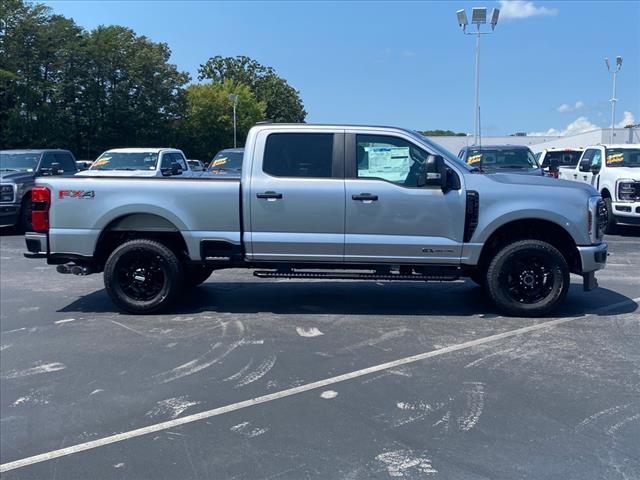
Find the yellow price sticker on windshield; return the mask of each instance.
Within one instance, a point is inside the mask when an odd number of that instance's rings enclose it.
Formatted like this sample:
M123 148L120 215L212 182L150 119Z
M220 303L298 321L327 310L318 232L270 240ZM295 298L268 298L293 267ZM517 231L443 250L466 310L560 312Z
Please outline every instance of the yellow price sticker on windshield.
M222 157L213 161L212 167L214 167L225 164L227 162L227 158L226 157Z
M624 162L624 153L616 153L607 156L606 163L608 165Z
M467 158L467 164L473 164L478 163L481 161L482 155L480 154L476 155L473 155Z
M105 165L109 163L110 157L109 158L105 158L96 160L93 164L92 166L96 166Z

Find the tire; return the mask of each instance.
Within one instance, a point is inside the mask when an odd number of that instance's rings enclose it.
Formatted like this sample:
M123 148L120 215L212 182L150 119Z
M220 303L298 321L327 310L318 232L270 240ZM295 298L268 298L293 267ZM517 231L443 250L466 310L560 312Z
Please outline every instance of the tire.
M570 273L568 265L562 254L553 246L543 241L537 240L521 240L503 247L492 259L487 270L487 292L500 311L513 316L534 317L546 315L556 308L566 297L570 282Z
M195 287L201 284L207 280L214 270L213 266L199 265L190 265L184 267L184 282L185 286L190 287Z
M33 231L32 220L31 216L32 210L32 201L30 197L26 197L21 203L18 228L22 232L26 232Z
M146 239L137 239L123 243L112 252L105 265L104 272L104 282L107 292L112 300L120 309L133 314L150 314L165 308L172 303L179 294L182 288L184 275L182 267L177 257L168 247L161 243Z
M612 203L611 198L605 198L604 200L607 212L607 222L605 226L604 232L607 234L613 234L617 233L617 226L615 217L613 213Z

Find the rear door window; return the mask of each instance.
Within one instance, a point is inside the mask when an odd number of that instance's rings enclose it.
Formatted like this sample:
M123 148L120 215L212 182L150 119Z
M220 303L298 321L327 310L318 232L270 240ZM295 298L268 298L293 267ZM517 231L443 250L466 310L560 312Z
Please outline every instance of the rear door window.
M334 135L330 133L272 133L267 138L263 162L263 171L271 176L282 177L332 178L333 142Z

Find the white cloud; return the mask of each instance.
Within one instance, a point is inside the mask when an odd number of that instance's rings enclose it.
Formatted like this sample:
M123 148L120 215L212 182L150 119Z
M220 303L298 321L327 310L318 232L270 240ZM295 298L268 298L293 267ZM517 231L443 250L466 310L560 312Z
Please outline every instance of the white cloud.
M582 109L585 105L582 101L578 100L573 106L565 103L565 104L560 105L556 110L561 113L572 112Z
M626 111L624 111L622 121L616 124L616 128L623 128L627 126L627 125L631 125L635 124L635 120L634 116L632 112Z
M530 136L563 136L572 135L592 130L598 129L599 127L591 122L587 117L581 116L574 121L568 124L565 128L560 130L553 128L548 129L546 132L533 132L527 134Z
M555 15L559 12L557 9L534 5L534 1L516 0L500 0L500 19L518 19L527 18L535 16L548 15Z

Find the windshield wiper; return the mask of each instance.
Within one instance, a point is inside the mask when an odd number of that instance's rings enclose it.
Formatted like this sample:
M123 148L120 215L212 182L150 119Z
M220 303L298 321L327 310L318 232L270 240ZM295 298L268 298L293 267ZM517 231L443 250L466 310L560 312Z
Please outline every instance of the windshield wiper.
M0 171L12 171L17 172L21 170L10 168L0 168Z
M521 165L502 165L497 167L497 168L504 169L519 169L534 168Z

